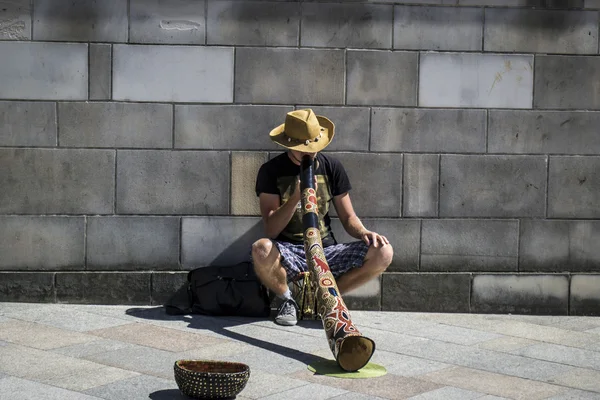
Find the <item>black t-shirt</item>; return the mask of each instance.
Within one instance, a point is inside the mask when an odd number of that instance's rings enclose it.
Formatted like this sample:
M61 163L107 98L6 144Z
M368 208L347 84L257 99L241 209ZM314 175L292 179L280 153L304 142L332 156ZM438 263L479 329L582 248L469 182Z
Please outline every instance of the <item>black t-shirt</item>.
M319 215L319 225L323 246L334 245L336 241L330 226L330 218L328 214L330 203L335 196L348 192L352 188L343 165L337 159L322 153L317 153L316 159L318 163L315 173L317 180L317 200ZM293 162L285 152L262 165L258 173L256 184L256 192L257 196L263 193L276 194L280 196L281 205L285 203L289 198L294 189L295 181L300 172L300 167ZM299 201L296 211L287 225L276 239L299 244L303 243L302 211Z

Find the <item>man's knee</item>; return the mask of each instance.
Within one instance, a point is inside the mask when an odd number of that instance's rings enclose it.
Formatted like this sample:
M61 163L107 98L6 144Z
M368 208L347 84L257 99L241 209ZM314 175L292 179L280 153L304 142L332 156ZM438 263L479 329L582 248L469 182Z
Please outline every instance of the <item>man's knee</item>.
M371 246L369 250L372 254L368 254L368 259L373 261L372 266L377 269L377 272L382 273L385 271L392 262L393 258L393 248L389 243L388 245L381 247L374 248L376 247Z
M258 240L252 244L252 254L253 260L260 262L266 260L269 256L273 247L273 243L268 238L263 238Z

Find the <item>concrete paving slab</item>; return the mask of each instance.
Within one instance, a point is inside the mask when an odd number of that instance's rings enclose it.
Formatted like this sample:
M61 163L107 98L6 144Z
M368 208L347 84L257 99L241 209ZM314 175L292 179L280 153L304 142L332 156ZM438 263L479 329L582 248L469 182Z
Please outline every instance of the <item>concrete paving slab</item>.
M485 394L477 392L471 391L466 390L453 387L444 387L439 389L428 392L415 396L408 398L411 400L465 400L478 399L485 395Z
M600 397L597 393L590 392L578 390L569 390L559 395L550 397L546 400L598 400Z
M304 400L309 398L314 400L329 399L329 398L347 393L347 391L323 385L315 384L309 384L295 388L279 393L264 397L261 397L262 399L275 400L279 399L284 400Z
M0 339L9 342L39 349L49 349L98 340L95 336L88 335L56 328L50 326L24 321L15 320L2 324L0 331Z
M508 375L540 381L552 383L552 378L553 378L572 371L575 367L544 361L536 360L519 366L506 373Z
M600 372L595 370L576 368L569 372L558 376L553 379L555 383L567 386L572 388L595 392L597 393L598 398L600 398Z
M100 398L43 384L14 377L8 377L0 380L0 398L5 399L34 400L44 399L45 400L99 400Z
M420 379L430 381L438 384L457 387L468 390L475 391L518 400L531 400L544 399L553 395L562 393L565 389L562 387L515 377L511 377L493 373L460 367L456 367L442 370L421 376Z
M398 333L402 333L419 329L423 329L437 325L436 323L425 320L416 319L415 316L426 316L422 313L406 313L378 312L376 313L368 311L352 311L352 320L361 331L367 328L371 328L392 331Z
M228 341L223 343L200 348L190 350L183 352L177 353L179 359L213 360L223 358L221 357L236 355L252 350L254 347L246 343L233 341Z
M378 350L373 354L372 362L385 366L389 374L390 373L396 375L408 377L415 377L424 374L442 369L451 367L451 365L421 358L413 357L394 353L380 350Z
M225 361L240 362L249 365L251 369L255 369L274 374L289 374L297 371L306 369L308 363L317 360L322 360L322 358L308 353L298 351L293 349L279 348L270 347L275 351L267 351L258 348L239 354L220 358Z
M105 339L99 339L94 341L49 350L55 353L71 357L80 358L84 358L90 355L108 352L128 347L129 344L123 342Z
M224 339L216 338L202 335L192 332L184 332L167 328L141 323L134 323L88 332L90 334L109 339L175 352L180 352L204 346L209 346L226 342Z
M511 400L504 397L495 396L491 395L488 395L478 398L478 400Z
M407 335L438 340L439 341L465 345L471 345L490 340L501 338L501 335L467 328L444 325L437 325L421 329L413 330L406 332Z
M188 399L179 390L174 380L170 380L149 376L143 375L93 388L85 391L86 394L109 400L120 400L124 399L131 400L147 400L150 394L150 399L166 399L166 394L170 395L168 399Z
M503 352L508 352L539 343L539 342L527 339L512 337L504 336L498 338L483 342L477 344L476 347L491 350Z
M242 395L251 399L258 399L280 393L287 392L288 390L308 385L306 381L295 379L277 374L272 374L256 369L250 369L250 377L246 386L242 392Z
M550 325L552 326L561 329L569 330L574 331L579 331L583 332L583 330L592 334L594 329L598 328L598 325L589 321L585 321L575 318L571 319L567 319Z
M330 396L330 400L384 400L384 398L376 396L371 395L367 395L359 393L351 392L347 392L339 396L331 397Z
M550 361L563 364L584 368L594 369L600 372L600 358L597 352L565 346L544 343L523 348L518 350L512 351L512 353L536 359Z
M406 346L423 343L428 341L428 339L390 331L384 330L377 330L369 328L369 329L361 329L362 334L374 340L377 346L377 349L393 352L400 352Z

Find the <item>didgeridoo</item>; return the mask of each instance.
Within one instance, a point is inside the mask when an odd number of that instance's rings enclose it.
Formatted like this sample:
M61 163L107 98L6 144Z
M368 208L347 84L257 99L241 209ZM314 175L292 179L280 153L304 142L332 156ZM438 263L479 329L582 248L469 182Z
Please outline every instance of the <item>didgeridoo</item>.
M329 268L324 252L318 224L318 212L317 199L314 178L314 164L312 158L307 155L302 158L300 175L302 198L301 202L303 218L304 245L309 274L315 290L316 308L321 317L329 346L339 366L346 371L351 372L359 370L369 362L375 350L375 342L361 334L351 320L350 314L340 294L334 277Z

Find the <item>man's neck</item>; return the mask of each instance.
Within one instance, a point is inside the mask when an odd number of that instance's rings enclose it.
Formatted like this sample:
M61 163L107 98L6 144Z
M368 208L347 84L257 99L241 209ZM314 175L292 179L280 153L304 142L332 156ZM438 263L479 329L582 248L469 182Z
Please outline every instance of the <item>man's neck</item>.
M288 150L287 152L288 156L293 163L297 165L301 165L301 160L298 160L292 152Z

